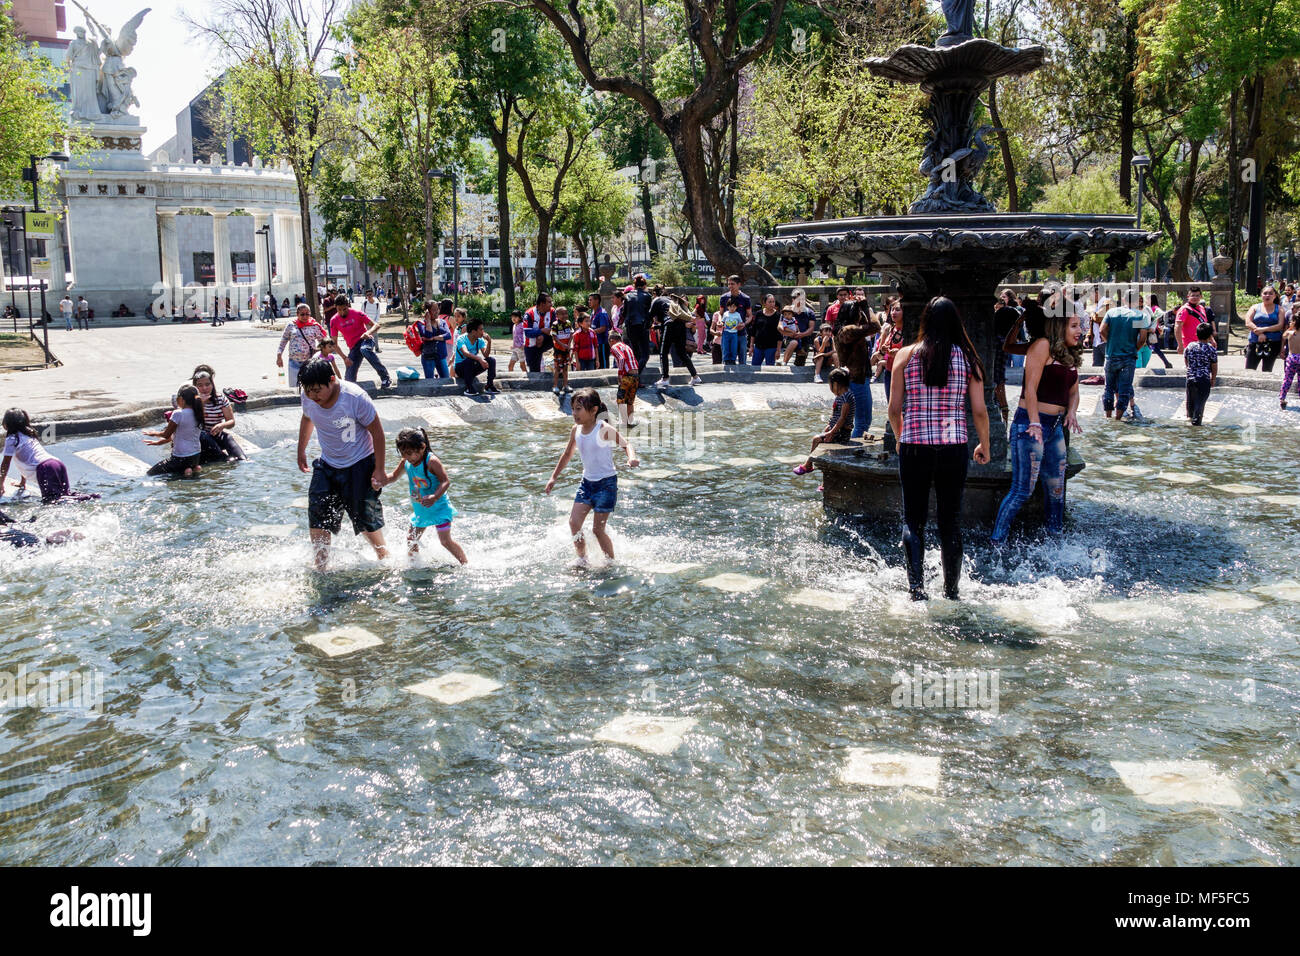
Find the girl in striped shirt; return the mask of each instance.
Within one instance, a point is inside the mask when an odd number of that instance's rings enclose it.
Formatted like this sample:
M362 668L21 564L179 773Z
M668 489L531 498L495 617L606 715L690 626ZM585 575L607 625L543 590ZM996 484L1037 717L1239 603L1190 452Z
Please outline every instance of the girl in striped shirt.
M230 433L235 427L235 416L230 400L215 387L214 371L210 365L203 364L196 367L192 376L192 383L198 391L203 410L202 431L200 437L202 448L200 463L204 463L247 460L247 456Z

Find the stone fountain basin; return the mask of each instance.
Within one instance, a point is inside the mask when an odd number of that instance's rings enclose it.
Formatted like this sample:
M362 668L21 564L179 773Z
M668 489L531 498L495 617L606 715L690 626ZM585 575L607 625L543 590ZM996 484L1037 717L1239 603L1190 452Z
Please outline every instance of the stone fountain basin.
M869 270L935 272L978 265L1000 270L995 282L1011 272L1076 265L1085 255L1100 254L1126 261L1133 253L1158 240L1160 234L1134 228L1132 216L990 212L846 218L819 222L794 222L777 225L774 237L762 242L766 255L789 261L813 259L861 269L866 264Z
M823 506L834 517L853 520L870 519L889 519L901 521L902 505L897 455L884 451L880 438L869 441L854 440L846 444L823 444L813 453L813 465L822 472ZM1005 462L991 462L986 466L970 464L963 501L963 515L966 522L991 528L1001 502L1010 489L1011 473ZM1018 519L1037 525L1043 518L1041 488L1036 490L1022 508ZM1068 498L1068 481L1086 466L1073 450L1066 470ZM929 513L933 518L934 502L932 494Z

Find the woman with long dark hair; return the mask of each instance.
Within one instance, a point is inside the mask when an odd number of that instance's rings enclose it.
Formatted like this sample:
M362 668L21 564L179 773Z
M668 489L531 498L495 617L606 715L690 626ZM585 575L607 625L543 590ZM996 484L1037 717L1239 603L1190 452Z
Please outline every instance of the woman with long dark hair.
M872 412L872 401L870 389L871 367L871 354L870 341L881 329L880 323L875 320L865 303L861 303L861 307L854 311L854 317L851 323L841 323L836 332L837 351L843 367L847 369L850 377L849 387L854 399L854 422L850 437L855 438L865 435L870 427Z
M925 530L931 486L935 491L937 525L940 533L945 597L957 599L963 553L960 522L962 499L968 467L966 409L968 400L979 440L971 456L979 465L989 462L989 419L983 392L985 369L966 332L955 303L944 297L936 297L928 303L920 319L919 334L914 344L900 348L893 362L889 417L897 442L905 528L902 536L912 600L928 600L924 585Z

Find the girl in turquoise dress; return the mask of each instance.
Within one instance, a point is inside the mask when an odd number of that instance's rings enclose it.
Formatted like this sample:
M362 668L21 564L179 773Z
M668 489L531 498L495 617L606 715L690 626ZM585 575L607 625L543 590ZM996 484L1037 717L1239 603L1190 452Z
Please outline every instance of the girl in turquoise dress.
M408 535L408 554L413 556L419 552L419 540L426 527L434 527L440 542L462 565L468 562L463 548L451 538L451 524L457 513L447 494L450 484L450 480L441 462L432 452L427 434L423 428L407 428L398 433L395 444L401 460L387 480L392 483L405 472L408 478L409 490L413 505L413 512Z

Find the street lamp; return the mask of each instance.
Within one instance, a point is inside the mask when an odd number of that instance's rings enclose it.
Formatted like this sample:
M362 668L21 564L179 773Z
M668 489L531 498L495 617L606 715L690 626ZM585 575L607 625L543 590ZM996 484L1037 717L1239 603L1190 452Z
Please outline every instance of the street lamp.
M364 286L364 291L368 292L370 288L370 280L368 268L368 249L367 216L369 203L382 203L387 201L385 197L365 198L360 198L349 195L341 196L341 201L349 203L360 203L362 207L363 247L363 269L365 277Z
M38 187L39 177L38 163L43 161L68 162L70 158L67 154L60 152L52 152L41 157L29 153L29 166L22 171L22 178L32 184L33 213L41 212ZM43 337L42 342L46 365L50 364L53 359L48 346L48 324L45 320L46 310L46 288L44 276L40 281L40 296ZM26 230L24 230L24 248L26 263L28 294L30 300L31 259ZM29 300L29 329L31 322L31 309ZM62 268L61 261L58 268Z
M450 179L452 191L453 232L454 258L454 304L459 305L460 263L460 251L457 220L457 181L455 169L445 171L437 168L429 168L426 173L427 178L433 178ZM426 285L431 277L426 276ZM439 275L441 272L441 263L439 263ZM428 291L426 287L426 299Z
M11 269L13 265L12 236L17 227L12 218L7 214L12 210L6 210L6 215L4 219L4 224L6 231L6 248L7 252L5 273L11 295L11 308L13 316L13 329L16 334L18 330L17 324L16 295Z
M264 237L266 244L266 274L268 285L268 298L272 297L270 227L269 223L264 223L261 227L255 230L255 233Z
M1138 182L1136 206L1135 226L1140 229L1141 223L1144 183L1145 174L1151 163L1150 158L1142 153L1132 158L1131 164L1138 174ZM1134 283L1140 283L1140 250L1136 250L1134 256Z

